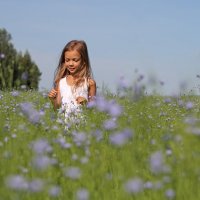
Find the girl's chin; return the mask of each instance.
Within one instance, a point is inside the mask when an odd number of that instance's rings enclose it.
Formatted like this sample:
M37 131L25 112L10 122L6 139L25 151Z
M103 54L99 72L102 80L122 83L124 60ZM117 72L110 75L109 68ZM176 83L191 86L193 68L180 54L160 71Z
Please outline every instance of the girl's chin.
M69 74L73 76L77 75L78 73L75 71L69 71Z
M76 70L68 70L70 74L75 74L76 72Z

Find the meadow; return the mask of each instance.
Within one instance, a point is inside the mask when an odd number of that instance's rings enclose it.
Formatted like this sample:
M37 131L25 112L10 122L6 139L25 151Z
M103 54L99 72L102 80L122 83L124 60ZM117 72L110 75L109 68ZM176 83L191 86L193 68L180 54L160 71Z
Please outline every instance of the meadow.
M58 112L55 112L47 96L47 91L0 91L0 196L0 200L49 200L53 199L92 200L127 200L131 199L144 200L160 200L165 199L188 200L200 200L200 97L196 95L161 96L156 94L150 95L128 91L124 89L122 93L116 95L109 93L97 96L96 101L83 107L83 111L81 121L67 122L63 121Z

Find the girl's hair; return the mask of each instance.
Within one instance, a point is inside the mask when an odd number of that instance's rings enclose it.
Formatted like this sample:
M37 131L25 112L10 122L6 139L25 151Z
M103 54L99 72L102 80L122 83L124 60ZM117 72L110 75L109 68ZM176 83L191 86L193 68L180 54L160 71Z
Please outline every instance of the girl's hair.
M91 69L89 57L86 43L84 41L80 40L73 40L68 43L67 43L63 49L60 57L59 62L54 75L54 87L57 88L59 83L60 79L65 77L66 75L70 74L68 70L64 67L65 57L65 52L68 51L76 50L81 56L81 66L79 69L79 71L76 76L77 79L74 87L76 88L81 85L84 81L85 79L92 78L92 69Z

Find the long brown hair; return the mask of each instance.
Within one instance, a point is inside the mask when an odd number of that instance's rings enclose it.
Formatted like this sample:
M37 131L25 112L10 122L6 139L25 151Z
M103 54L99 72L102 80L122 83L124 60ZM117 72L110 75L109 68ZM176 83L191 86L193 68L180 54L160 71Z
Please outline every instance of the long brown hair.
M92 78L92 70L90 64L89 56L86 43L82 40L73 40L68 43L67 43L63 49L60 57L59 62L54 75L54 87L57 88L59 83L60 79L65 77L65 76L70 74L70 72L64 67L65 57L65 52L67 51L76 50L81 56L82 65L81 66L78 73L75 78L78 78L76 79L74 87L76 88L81 85L84 81L85 79Z

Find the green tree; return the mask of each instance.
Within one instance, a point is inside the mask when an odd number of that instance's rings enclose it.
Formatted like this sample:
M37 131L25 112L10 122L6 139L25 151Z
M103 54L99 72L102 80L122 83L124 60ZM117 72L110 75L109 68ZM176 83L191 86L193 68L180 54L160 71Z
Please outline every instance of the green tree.
M34 89L38 89L41 73L37 65L32 60L30 55L28 51L27 50L24 54L21 52L17 52L11 42L12 37L11 36L5 29L0 29L0 89L5 89L7 88L12 89L10 88L20 89L22 85L26 86L27 89L31 88Z

